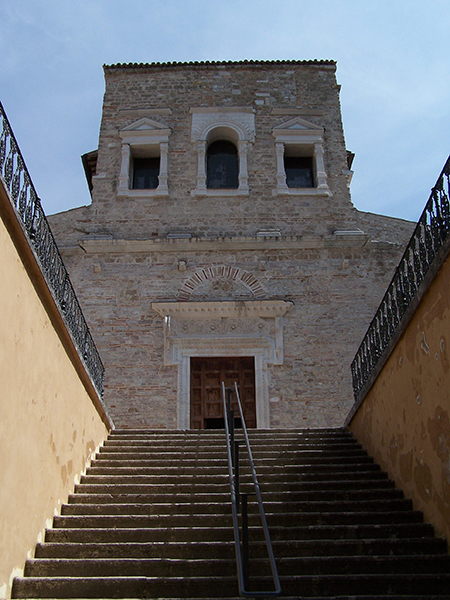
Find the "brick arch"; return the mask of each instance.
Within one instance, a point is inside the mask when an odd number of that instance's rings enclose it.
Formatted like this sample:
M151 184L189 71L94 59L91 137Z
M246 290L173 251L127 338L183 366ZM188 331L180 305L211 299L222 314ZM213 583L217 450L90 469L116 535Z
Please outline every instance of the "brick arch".
M264 298L265 292L260 283L252 274L240 268L228 266L212 266L197 270L182 286L178 291L178 299L182 301L188 301L191 295L199 285L208 280L219 278L225 278L242 284L257 298Z

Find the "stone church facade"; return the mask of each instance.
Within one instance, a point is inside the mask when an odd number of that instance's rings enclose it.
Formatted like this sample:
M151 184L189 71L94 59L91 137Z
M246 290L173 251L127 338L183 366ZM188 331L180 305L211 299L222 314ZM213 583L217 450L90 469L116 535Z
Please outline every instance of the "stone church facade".
M220 381L238 381L250 425L262 428L341 426L352 403L350 364L412 231L412 223L358 211L350 200L351 156L345 147L334 61L267 61L259 62L136 64L104 66L106 85L98 149L83 157L93 204L51 216L49 221L106 368L104 403L117 427L192 428L221 426Z

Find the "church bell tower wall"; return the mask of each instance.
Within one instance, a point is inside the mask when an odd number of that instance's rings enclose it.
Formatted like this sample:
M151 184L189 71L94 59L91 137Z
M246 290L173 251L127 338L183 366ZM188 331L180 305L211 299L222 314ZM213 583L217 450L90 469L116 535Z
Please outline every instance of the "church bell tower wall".
M350 172L343 132L334 61L289 61L282 62L115 65L105 67L106 86L91 205L50 217L52 227L106 368L105 401L117 427L189 428L189 358L203 356L253 356L255 363L257 427L316 427L341 425L352 403L350 363L413 228L409 222L358 212L351 203L349 188Z

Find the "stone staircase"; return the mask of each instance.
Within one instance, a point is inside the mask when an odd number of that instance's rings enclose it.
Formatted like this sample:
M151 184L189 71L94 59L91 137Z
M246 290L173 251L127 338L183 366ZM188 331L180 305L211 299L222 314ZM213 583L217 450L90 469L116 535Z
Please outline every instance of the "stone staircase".
M14 581L12 598L234 598L238 595L224 431L172 431L117 430L113 431L78 486L46 535L45 542L36 546L35 558L26 562L24 576ZM411 509L411 504L345 430L251 430L250 435L284 598L347 598L358 599L393 598L450 599L450 561L445 540L435 538L431 526L423 523L422 514ZM250 589L273 589L269 574L267 555L254 502L250 501ZM249 491L248 468L243 464L243 488Z

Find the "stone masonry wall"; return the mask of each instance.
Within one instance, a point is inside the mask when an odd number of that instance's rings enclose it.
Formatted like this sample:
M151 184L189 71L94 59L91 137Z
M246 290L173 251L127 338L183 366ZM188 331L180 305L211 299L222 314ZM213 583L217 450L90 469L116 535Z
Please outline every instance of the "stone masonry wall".
M403 221L359 212L352 206L347 185L348 171L334 63L300 62L290 63L116 66L105 68L106 86L92 205L52 216L50 222L106 367L105 403L117 426L168 428L177 427L178 365L165 363L164 322L151 306L156 302L291 301L293 305L283 318L284 358L281 364L264 361L264 375L272 427L313 427L341 425L352 403L350 363L392 275L413 225ZM255 137L248 150L248 195L192 196L197 177L198 151L191 138L192 108L252 107L255 118ZM329 194L306 193L275 195L277 169L273 128L298 117L324 130L324 158ZM145 116L169 129L168 178L168 196L117 194L122 152L120 132ZM191 289L186 285L207 268L215 268L214 276ZM177 231L191 234L189 239L167 239L166 234ZM239 277L221 276L221 267L239 273ZM261 229L279 230L272 236L257 236Z

